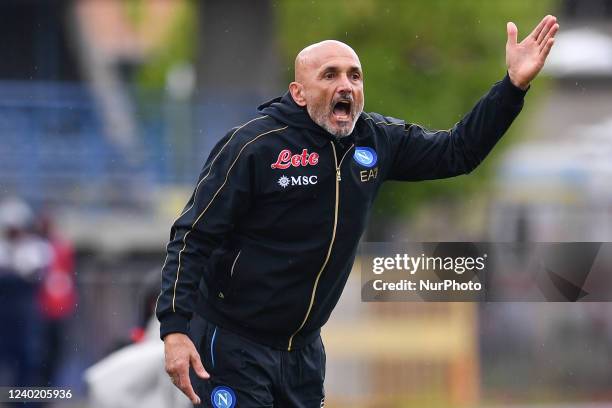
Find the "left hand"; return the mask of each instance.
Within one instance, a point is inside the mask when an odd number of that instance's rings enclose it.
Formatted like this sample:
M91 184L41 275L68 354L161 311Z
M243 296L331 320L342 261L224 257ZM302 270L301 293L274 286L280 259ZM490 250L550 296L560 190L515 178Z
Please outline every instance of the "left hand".
M532 32L532 33L519 43L517 42L518 30L513 22L507 22L507 30L508 38L506 46L506 62L510 79L514 85L524 90L528 88L529 84L542 68L549 53L554 43L554 37L560 27L555 16L547 15L542 20Z

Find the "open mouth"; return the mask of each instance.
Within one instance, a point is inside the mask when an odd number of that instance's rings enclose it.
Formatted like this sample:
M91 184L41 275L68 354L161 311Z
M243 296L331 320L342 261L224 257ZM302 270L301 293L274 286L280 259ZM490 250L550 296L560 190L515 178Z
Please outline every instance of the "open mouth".
M351 101L347 100L338 100L333 107L332 113L336 120L341 121L347 121L350 119L351 107Z

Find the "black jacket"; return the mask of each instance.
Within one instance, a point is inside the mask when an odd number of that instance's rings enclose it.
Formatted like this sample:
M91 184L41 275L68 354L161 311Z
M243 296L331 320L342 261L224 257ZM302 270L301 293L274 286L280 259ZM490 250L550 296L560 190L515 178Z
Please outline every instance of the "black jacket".
M384 180L420 180L444 178L469 173L484 159L521 110L525 93L511 84L507 76L492 88L460 122L448 131L430 131L420 126L375 113L362 113L351 136L338 140L313 122L305 110L297 105L288 94L260 106L261 115L232 130L215 146L203 168L193 195L172 228L162 275L162 290L155 310L161 324L161 338L172 332L186 332L192 314L197 313L212 322L251 339L279 349L298 348L312 340L329 317L340 296L354 261L358 242L367 224L374 199Z

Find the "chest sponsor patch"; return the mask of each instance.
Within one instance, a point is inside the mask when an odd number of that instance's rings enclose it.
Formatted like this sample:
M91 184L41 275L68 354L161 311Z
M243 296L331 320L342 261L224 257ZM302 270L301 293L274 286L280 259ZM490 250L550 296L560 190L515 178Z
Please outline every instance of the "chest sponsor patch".
M318 164L319 154L315 152L309 153L307 149L303 149L301 153L294 154L288 149L283 149L279 154L277 158L276 162L271 164L271 168L276 169L286 169L292 166L297 167L314 166Z
M377 163L377 155L375 150L369 147L356 147L354 152L353 159L359 164L367 168L373 168Z
M296 177L292 176L288 177L288 176L283 175L278 179L277 184L279 185L284 189L289 186L302 186L313 185L318 183L318 175L302 176L298 176Z

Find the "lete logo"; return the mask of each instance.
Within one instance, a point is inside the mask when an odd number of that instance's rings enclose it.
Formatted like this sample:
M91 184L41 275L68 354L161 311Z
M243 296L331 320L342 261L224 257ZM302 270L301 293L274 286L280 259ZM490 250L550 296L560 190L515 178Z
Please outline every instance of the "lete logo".
M356 147L354 154L354 160L361 165L365 167L370 168L376 165L377 161L377 155L374 149L367 147Z
M271 165L271 168L276 169L286 169L291 166L295 167L312 165L310 166L315 166L318 162L319 156L317 152L308 153L307 149L303 149L301 154L293 154L289 149L283 149L279 154L276 162Z

